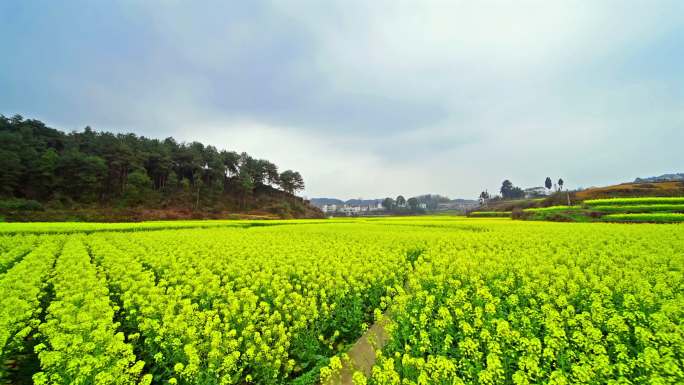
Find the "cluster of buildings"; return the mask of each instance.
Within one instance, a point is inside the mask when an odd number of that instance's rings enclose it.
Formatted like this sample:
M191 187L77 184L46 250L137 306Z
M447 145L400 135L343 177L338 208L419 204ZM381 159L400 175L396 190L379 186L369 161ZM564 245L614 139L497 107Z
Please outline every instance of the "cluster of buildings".
M538 187L533 187L527 188L523 190L525 195L524 197L528 199L533 198L544 197L548 195L548 191L545 187L541 186L536 186Z
M345 204L341 205L333 204L326 204L321 207L322 211L327 214L337 214L356 215L367 214L372 212L385 210L381 202L378 202L374 204L364 205L353 205Z
M435 211L444 211L449 210L464 211L471 210L478 207L481 204L477 201L473 200L464 200L458 199L453 201L438 203Z
M340 203L335 203L321 204L317 205L324 213L331 216L340 215L352 216L375 215L380 215L386 210L383 206L381 200L365 201L358 199L359 204L343 203L339 200L334 200ZM482 199L478 200L459 199L449 200L442 199L438 202L434 202L428 207L427 203L422 202L418 204L417 208L424 210L435 211L454 211L467 212L477 208L481 205L485 203ZM537 186L523 189L525 199L548 197L549 190L542 186ZM405 201L400 204L396 204L395 208L408 208L408 203Z

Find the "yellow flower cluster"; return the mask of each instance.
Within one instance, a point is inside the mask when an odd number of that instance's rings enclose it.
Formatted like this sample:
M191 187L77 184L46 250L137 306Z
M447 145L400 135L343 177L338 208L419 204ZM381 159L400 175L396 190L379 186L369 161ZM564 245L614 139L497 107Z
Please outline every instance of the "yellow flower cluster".
M374 384L573 384L682 384L684 378L684 227L667 225L635 226L595 224L520 224L508 222L487 227L491 231L464 233L457 237L446 237L429 246L422 255L426 262L416 266L406 293L396 297L392 312L391 342L381 351L371 379Z
M348 374L355 385L483 384L684 384L684 227L677 225L632 225L522 222L498 219L411 218L274 222L190 222L119 225L81 224L45 224L45 235L27 225L11 225L0 239L0 363L35 345L41 367L33 377L36 384L307 384ZM373 322L387 326L388 343L377 350L373 368L348 368L353 359L343 353ZM51 234L65 229L69 234Z
M86 240L97 263L102 266L114 295L121 301L124 329L135 330L134 338L144 362L154 362L147 371L155 377L180 383L228 384L244 382L248 378L255 383L269 383L299 376L315 368L324 358L333 355L360 335L372 319L373 312L396 287L401 287L410 268L405 252L416 242L399 240L381 228L366 234L352 225L336 224L336 228L302 224L294 226L275 226L246 229L219 229L93 234ZM347 231L340 234L338 226L346 227Z

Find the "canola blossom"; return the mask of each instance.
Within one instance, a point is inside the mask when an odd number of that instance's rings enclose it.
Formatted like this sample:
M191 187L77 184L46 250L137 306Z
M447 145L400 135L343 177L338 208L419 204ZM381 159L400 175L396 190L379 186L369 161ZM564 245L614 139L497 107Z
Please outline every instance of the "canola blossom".
M348 377L356 384L678 384L684 381L684 225L520 222L497 218L409 217L296 221L233 222L223 221L103 225L43 225L44 234L25 225L0 224L0 323L0 380L32 381L39 384L309 384L332 380L350 358L344 353L377 320L386 316L387 343L377 347L375 363L367 373L356 369Z
M397 296L392 310L391 341L379 354L379 359L373 370L371 384L522 384L638 384L645 383L676 384L684 382L683 360L684 356L684 237L680 226L638 226L586 224L559 225L539 224L523 231L517 226L501 227L490 233L474 233L440 241L425 251L410 278L405 293Z

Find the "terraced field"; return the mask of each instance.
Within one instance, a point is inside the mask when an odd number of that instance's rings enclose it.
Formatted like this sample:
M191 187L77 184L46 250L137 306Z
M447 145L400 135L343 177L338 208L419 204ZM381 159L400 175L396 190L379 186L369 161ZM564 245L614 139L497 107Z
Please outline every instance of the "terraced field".
M517 215L520 219L587 222L592 221L615 222L635 222L668 223L684 222L684 197L643 197L641 198L617 198L588 200L577 206L556 206L526 209Z
M66 384L306 384L352 381L358 384L413 384L652 383L675 384L684 382L684 225L523 222L497 218L407 217L401 218L255 222L223 221L128 224L0 224L0 378L9 383ZM380 327L386 335L368 366L357 365L352 346L365 331ZM352 375L342 378L341 371L350 369Z

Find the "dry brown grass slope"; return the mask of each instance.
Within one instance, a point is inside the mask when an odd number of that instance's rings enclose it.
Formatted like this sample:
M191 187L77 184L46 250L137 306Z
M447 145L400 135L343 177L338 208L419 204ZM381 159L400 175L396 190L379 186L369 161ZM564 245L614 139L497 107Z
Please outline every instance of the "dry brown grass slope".
M593 187L574 193L575 199L582 201L592 199L614 198L621 197L635 197L658 196L684 196L684 182L675 181L669 182L643 183L626 183L602 187Z

